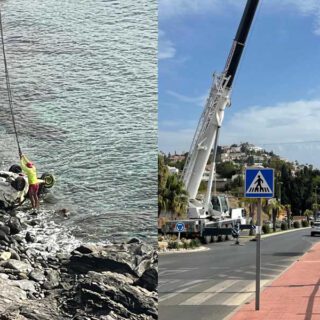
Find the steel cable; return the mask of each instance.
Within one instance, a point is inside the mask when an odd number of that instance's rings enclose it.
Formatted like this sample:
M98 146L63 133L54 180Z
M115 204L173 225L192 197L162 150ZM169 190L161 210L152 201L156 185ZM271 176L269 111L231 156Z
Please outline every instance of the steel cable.
M13 123L14 131L18 148L19 156L22 154L19 141L17 129L15 119L13 108L13 102L11 89L9 75L6 58L4 40L3 30L1 8L0 11L0 28L1 36L2 48L4 63L5 70L5 74L7 90L9 106L11 111L12 123Z

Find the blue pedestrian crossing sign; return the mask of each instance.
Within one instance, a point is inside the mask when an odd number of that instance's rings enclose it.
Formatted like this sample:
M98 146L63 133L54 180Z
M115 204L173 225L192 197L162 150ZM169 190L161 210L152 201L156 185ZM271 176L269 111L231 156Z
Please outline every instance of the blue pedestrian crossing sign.
M274 188L274 170L270 168L247 168L245 174L245 197L250 198L273 198Z

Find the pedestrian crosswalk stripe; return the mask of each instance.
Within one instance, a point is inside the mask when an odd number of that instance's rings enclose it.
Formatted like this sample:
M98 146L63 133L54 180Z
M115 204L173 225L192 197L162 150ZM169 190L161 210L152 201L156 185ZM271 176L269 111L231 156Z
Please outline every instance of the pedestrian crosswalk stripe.
M167 294L164 295L159 297L159 302L161 302L172 298L180 294L181 293L185 292L197 286L204 281L202 280L195 280L190 282L189 282L187 287L183 289L177 290L174 292ZM193 283L195 283L194 285L190 285Z
M263 193L272 193L272 191L266 180L260 170L259 170L252 182L246 191L246 193Z
M222 305L231 306L236 306L240 305L246 301L255 291L255 284L256 286L255 280L248 285L243 288L240 292L235 293L230 297L223 302ZM264 279L266 280L261 280L260 283L261 286L263 286L270 280Z
M231 286L237 282L237 280L226 280L224 281L219 283L211 287L204 292L199 293L179 304L182 305L199 305L210 299Z

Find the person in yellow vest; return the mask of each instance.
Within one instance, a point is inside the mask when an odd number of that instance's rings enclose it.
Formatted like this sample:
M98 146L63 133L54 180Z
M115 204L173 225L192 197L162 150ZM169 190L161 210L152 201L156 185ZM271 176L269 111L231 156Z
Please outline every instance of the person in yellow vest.
M21 167L24 173L27 175L29 184L29 197L31 201L32 206L33 210L39 208L39 197L38 199L39 184L37 176L36 168L32 162L28 160L28 159L25 155L21 155Z

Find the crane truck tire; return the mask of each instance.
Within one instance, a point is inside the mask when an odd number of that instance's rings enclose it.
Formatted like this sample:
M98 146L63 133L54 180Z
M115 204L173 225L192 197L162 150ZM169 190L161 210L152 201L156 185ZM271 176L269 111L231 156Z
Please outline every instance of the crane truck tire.
M13 165L9 168L9 172L12 172L18 174L22 172L21 166L19 165L13 164L15 165Z
M26 185L26 182L24 178L22 177L17 177L16 179L11 182L11 186L16 190L19 191L23 191Z
M55 181L55 179L53 175L49 173L43 173L40 179L43 180L44 180L44 182L43 186L46 188L50 188L54 185Z
M204 236L200 238L201 242L204 244L209 244L211 242L212 238L210 235L206 235L208 236Z

